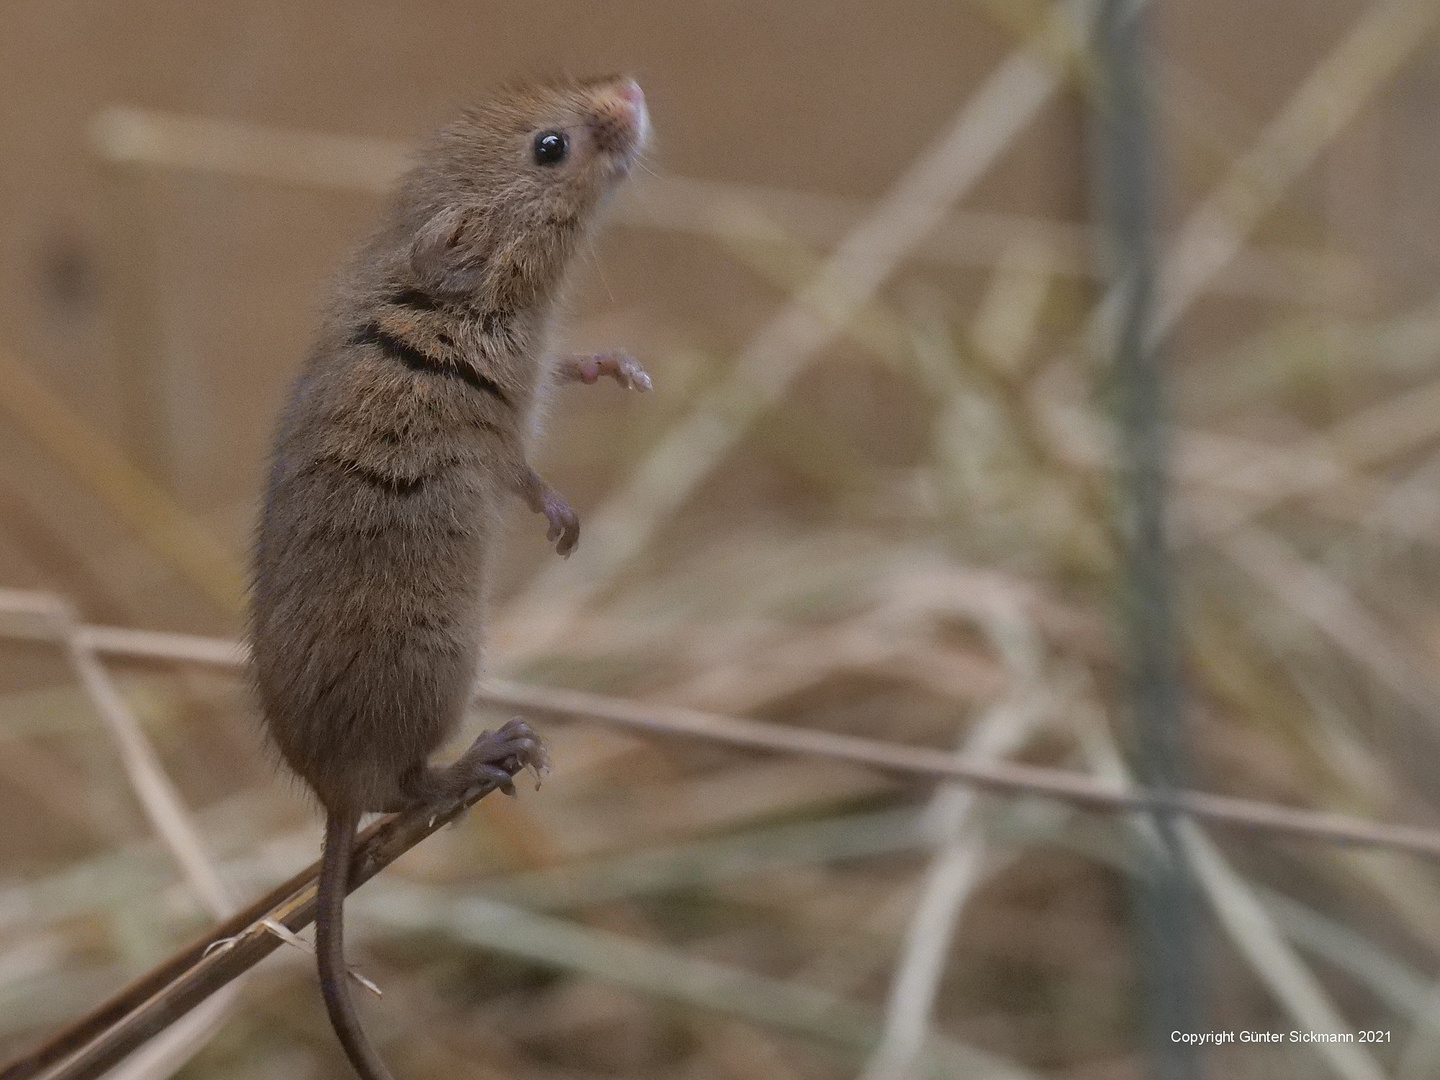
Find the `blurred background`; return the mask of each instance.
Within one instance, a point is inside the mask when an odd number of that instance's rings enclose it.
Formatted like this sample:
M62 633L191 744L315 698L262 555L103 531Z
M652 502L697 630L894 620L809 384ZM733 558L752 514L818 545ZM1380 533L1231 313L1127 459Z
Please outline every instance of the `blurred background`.
M317 855L319 818L267 758L237 659L245 556L274 418L307 347L329 276L373 220L411 144L497 82L539 74L633 72L646 90L656 135L651 157L576 270L561 342L569 350L630 349L655 378L650 395L575 386L559 393L538 466L586 522L576 557L557 561L536 518L514 505L497 573L488 673L505 679L930 748L1440 827L1440 291L1440 8L1430 0L1160 1L1124 4L1004 0L759 4L56 0L5 5L0 45L0 897L0 1059L25 1049ZM1440 867L1415 855L1100 813L833 761L540 717L556 766L540 791L486 800L350 900L350 956L386 993L360 1003L373 1036L400 1077L936 1078L1440 1077ZM310 956L287 946L130 1076L305 1079L350 1076L321 1008ZM1224 1045L1189 1052L1170 1031L1381 1031L1379 1043ZM467 736L514 713L482 702Z

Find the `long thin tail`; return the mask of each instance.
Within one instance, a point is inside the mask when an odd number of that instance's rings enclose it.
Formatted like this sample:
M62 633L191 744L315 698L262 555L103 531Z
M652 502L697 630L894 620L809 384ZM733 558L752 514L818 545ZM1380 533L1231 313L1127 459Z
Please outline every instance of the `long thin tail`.
M316 919L316 949L321 990L332 1025L347 1056L362 1080L392 1080L391 1075L361 1029L349 992L349 979L343 945L343 914L351 856L359 815L330 813L327 817L323 854L318 884Z

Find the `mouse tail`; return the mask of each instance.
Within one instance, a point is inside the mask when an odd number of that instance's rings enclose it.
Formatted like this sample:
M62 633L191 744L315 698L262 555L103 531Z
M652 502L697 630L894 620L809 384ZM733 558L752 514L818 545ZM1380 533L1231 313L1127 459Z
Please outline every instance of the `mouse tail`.
M332 1026L347 1056L362 1080L392 1080L392 1076L362 1031L350 994L348 968L344 959L343 916L351 858L358 821L357 813L332 813L327 815L324 845L318 885L316 916L316 953L322 993Z

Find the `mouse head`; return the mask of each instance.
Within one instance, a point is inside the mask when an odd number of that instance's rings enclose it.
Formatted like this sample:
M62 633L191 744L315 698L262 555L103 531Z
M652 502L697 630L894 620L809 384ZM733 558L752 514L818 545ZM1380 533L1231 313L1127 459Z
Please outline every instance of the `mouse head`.
M647 140L649 123L643 93L633 79L615 77L582 82L570 81L516 86L470 111L438 136L409 182L402 200L414 238L408 262L420 284L442 294L481 296L508 307L546 293L557 283L571 252L607 196L626 177Z

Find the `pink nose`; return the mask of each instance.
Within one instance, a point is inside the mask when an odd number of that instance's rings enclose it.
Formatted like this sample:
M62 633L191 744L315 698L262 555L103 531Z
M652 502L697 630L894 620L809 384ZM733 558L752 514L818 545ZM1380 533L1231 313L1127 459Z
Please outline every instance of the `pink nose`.
M628 129L628 135L623 138L627 152L637 149L647 141L649 130L649 120L644 93L634 79L626 79L614 85L609 92L611 113Z
M632 79L628 79L620 84L617 92L619 96L633 106L644 106L644 93L636 81Z
M644 95L637 83L631 79L611 81L598 88L593 99L594 131L598 147L608 152L623 155L632 155L646 144L649 130L649 120Z

